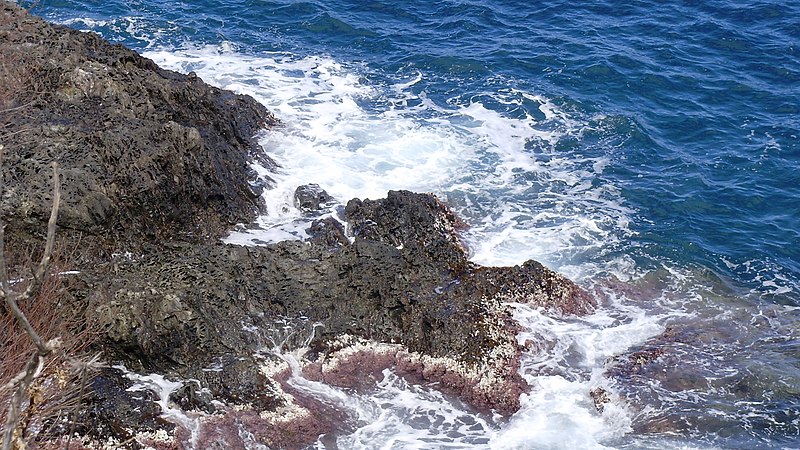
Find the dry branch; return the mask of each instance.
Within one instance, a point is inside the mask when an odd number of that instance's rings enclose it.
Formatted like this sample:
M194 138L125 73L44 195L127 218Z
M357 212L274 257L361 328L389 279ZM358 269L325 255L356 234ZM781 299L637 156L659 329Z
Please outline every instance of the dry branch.
M17 324L21 327L33 342L37 350L22 372L11 380L12 385L15 389L6 416L5 430L3 434L3 450L10 450L16 434L21 406L31 385L40 374L48 358L59 346L61 342L58 337L45 342L32 326L30 322L19 306L19 302L24 302L29 300L38 293L48 272L55 243L55 232L60 202L60 183L58 169L58 165L55 161L52 165L53 171L53 203L48 224L47 236L44 251L40 262L34 271L32 279L23 292L18 292L13 289L8 274L8 268L5 256L5 224L0 221L0 294L3 298L7 307L16 320ZM0 144L0 168L2 165L2 148Z

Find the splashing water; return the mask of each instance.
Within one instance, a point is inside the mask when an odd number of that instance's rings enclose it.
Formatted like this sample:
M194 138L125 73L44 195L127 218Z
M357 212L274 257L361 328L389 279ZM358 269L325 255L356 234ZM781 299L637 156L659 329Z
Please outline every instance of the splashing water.
M125 377L135 382L127 391L133 392L150 391L155 393L158 397L157 403L162 411L161 417L177 426L189 431L190 435L189 441L185 443L188 449L193 449L197 448L199 437L199 433L201 425L200 414L193 414L185 412L170 401L170 396L179 389L184 386L184 382L180 381L170 381L160 374L155 374L143 375L128 371L127 368L121 365L116 365L112 367L121 371ZM187 382L197 382L194 380L187 380Z
M232 233L227 242L250 245L304 237L308 221L292 202L296 186L316 182L341 202L353 197L380 198L391 188L433 192L443 197L473 225L466 235L475 262L497 265L514 264L535 257L556 266L563 265L572 276L586 277L593 266L577 263L627 235L630 210L623 206L616 187L598 178L607 163L605 157L570 156L554 149L562 141L593 132L598 124L573 118L544 97L514 89L437 104L417 88L425 74L415 73L411 79L380 87L364 84L357 72L328 58L265 57L243 55L223 46L181 51L152 51L146 54L161 66L186 72L193 71L210 83L251 95L272 109L287 125L265 134L260 142L282 168L272 175L277 187L264 193L268 211L251 227ZM517 318L528 330L520 337L547 344L526 356L521 372L533 389L522 400L523 408L507 422L483 416L453 402L431 388L412 385L389 371L371 394L355 394L302 378L297 355L278 353L292 368L291 386L322 401L339 405L356 417L354 433L334 438L347 448L371 448L383 441L386 448L445 447L527 448L535 441L540 448L560 448L568 435L572 446L603 449L602 443L631 431L632 414L618 395L598 414L588 392L600 386L613 394L614 382L604 376L605 359L640 344L664 330L660 316L647 316L643 310L619 302L586 319L556 319L518 305ZM621 266L605 266L606 272L631 270L625 258L613 260ZM490 109L486 104L505 104L505 110ZM326 213L336 215L336 206Z
M523 409L507 420L479 415L427 386L410 385L389 370L371 393L328 392L323 385L308 385L308 394L346 399L364 410L347 434L320 438L317 448L751 448L795 448L800 431L799 307L796 251L784 244L798 237L791 212L796 210L796 103L791 100L797 73L796 61L792 28L773 24L776 17L793 19L791 4L738 5L684 4L656 11L646 6L612 7L597 2L536 10L497 3L492 10L470 3L383 5L399 23L384 26L386 18L358 24L363 4L346 13L315 2L274 5L269 32L255 32L256 40L273 39L325 48L314 57L270 52L252 43L247 24L263 24L243 5L236 33L223 29L210 47L181 42L189 34L181 18L156 19L143 10L112 17L72 18L72 25L96 30L144 49L160 65L184 72L195 71L207 82L254 96L278 115L286 124L261 136L264 149L282 165L277 175L255 168L278 183L264 194L268 213L230 235L227 242L250 245L304 237L307 220L294 206L293 191L299 184L318 183L342 203L354 197L382 198L390 188L429 191L441 196L472 226L465 234L473 262L504 266L535 258L576 280L602 301L595 315L571 319L517 305L516 318L526 327L519 340L539 343L525 355L521 372L533 390L522 397ZM613 376L615 360L642 349L664 350L663 356L639 372ZM326 54L340 39L355 52L369 50L379 63L347 63ZM397 36L408 27L427 34L420 49ZM210 11L195 17L189 12L193 33L215 20ZM610 400L598 412L588 392L601 388ZM492 52L462 42L475 34L485 39ZM437 20L419 22L416 8ZM453 12L463 20L441 22ZM337 216L337 205L324 213Z
M256 171L275 180L278 186L263 193L269 211L257 219L255 228L232 233L227 242L249 245L286 239L303 239L309 222L293 204L295 187L316 182L342 203L352 198L382 198L390 188L438 193L473 224L466 236L476 262L493 265L516 264L535 257L554 267L611 244L627 232L630 210L623 206L615 186L598 180L606 163L605 156L571 158L556 152L555 146L566 138L592 132L596 124L585 124L573 119L544 97L514 89L465 99L452 99L449 105L438 105L417 88L424 76L416 72L413 79L377 87L364 84L356 71L328 58L312 57L298 59L290 56L254 57L228 50L223 46L183 51L152 51L144 54L163 66L184 72L193 71L212 84L253 96L275 112L287 125L266 133L261 142L267 152L282 166L275 176L259 166ZM510 113L490 109L481 102L504 104Z

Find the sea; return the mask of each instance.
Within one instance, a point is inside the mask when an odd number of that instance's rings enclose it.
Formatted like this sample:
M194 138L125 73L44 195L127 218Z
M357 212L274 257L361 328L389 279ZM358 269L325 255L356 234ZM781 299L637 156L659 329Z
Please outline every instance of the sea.
M255 97L284 122L259 137L264 149L281 167L275 175L255 166L275 183L264 195L268 210L254 223L231 234L226 241L248 246L304 237L307 220L292 204L295 187L316 182L342 204L353 198L382 198L393 188L436 193L470 225L463 233L472 262L507 267L533 258L574 280L599 299L596 313L577 318L515 304L515 316L524 328L519 338L540 343L524 356L521 373L531 386L518 413L506 418L476 411L430 386L411 383L389 370L371 392L334 391L362 406L348 429L324 436L309 448L372 449L800 449L800 2L732 0L532 1L510 0L39 0L32 10L50 21L93 32L134 49L167 69L198 74L207 83ZM599 388L609 397L600 412L588 393ZM317 383L308 387L309 395L333 395Z

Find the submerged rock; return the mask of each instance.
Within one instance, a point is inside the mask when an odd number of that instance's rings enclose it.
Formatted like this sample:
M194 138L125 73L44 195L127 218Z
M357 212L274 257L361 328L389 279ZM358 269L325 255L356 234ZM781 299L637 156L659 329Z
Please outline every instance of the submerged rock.
M309 184L297 187L294 193L294 203L297 208L305 212L316 212L322 210L323 207L335 201L336 200L317 184Z

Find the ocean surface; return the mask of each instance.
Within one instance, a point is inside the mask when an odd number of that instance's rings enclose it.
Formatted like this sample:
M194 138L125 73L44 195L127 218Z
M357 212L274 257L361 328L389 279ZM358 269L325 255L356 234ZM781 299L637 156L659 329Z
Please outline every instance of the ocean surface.
M198 74L205 82L251 95L271 109L286 125L263 135L261 144L282 168L266 198L269 210L255 226L232 234L227 241L249 245L303 237L306 224L292 204L292 191L300 184L317 183L343 203L352 198L382 198L390 188L437 193L470 224L465 236L473 261L487 265L514 265L533 258L572 278L596 295L602 306L588 318L563 317L519 306L515 317L526 327L519 339L533 338L543 343L539 352L527 354L521 371L534 389L522 398L523 409L508 419L479 414L427 386L410 385L390 371L372 393L340 393L365 406L350 430L321 438L315 448L392 449L480 448L761 449L800 448L800 1L606 1L350 0L304 1L42 0L33 11L51 21L94 32L131 47L165 67ZM664 350L656 361L630 370L620 369L633 353ZM587 393L600 386L612 400L598 413Z

